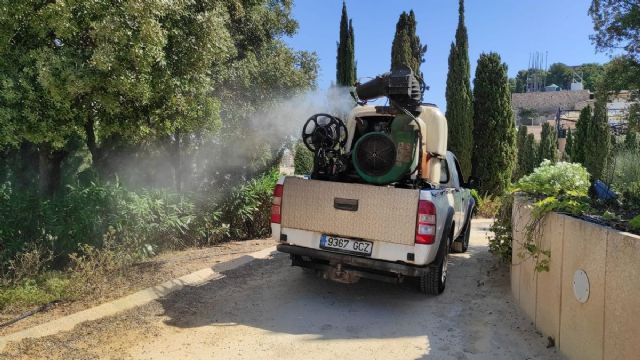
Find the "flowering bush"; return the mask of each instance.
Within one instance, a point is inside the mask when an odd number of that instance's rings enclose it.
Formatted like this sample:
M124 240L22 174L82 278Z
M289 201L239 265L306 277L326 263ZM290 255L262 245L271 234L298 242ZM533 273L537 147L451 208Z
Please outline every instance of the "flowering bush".
M522 178L515 184L515 191L521 191L536 196L556 196L561 195L582 196L586 196L590 185L588 172L581 164L575 163L560 162L553 164L550 160L545 160L533 173Z

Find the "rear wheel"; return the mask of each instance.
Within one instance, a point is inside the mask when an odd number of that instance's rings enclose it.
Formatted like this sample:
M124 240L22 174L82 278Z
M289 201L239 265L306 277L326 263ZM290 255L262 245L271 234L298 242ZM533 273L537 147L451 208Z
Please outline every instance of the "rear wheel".
M419 277L419 284L420 292L429 295L440 295L444 290L446 285L447 275L449 246L447 244L443 244L444 253L439 256L437 261L431 265L428 272ZM444 240L448 241L449 239Z
M470 221L469 221L466 226L463 233L459 236L459 238L454 241L452 245L452 251L455 253L463 253L467 251L468 249L470 234L471 225Z

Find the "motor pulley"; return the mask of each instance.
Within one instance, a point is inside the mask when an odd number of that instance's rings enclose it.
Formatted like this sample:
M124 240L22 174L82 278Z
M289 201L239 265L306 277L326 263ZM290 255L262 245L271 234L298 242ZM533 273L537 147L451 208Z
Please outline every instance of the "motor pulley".
M309 150L315 153L322 150L324 151L337 150L341 147L345 146L347 139L347 130L343 121L337 117L327 114L320 113L312 116L307 120L303 128L302 138L305 145Z

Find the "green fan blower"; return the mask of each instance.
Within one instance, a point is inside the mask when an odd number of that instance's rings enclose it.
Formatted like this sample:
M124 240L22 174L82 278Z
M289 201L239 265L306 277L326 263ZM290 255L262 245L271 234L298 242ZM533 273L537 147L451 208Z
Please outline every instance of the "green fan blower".
M396 182L409 174L417 165L416 151L418 144L418 133L410 116L402 114L396 117L391 123L390 134L379 132L371 132L364 135L356 142L352 155L352 162L357 173L367 183L382 185Z

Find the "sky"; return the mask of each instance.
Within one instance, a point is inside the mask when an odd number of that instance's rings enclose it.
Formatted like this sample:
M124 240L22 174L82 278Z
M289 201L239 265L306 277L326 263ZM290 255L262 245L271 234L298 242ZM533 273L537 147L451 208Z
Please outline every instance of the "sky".
M549 65L556 62L574 65L590 62L605 63L609 58L608 54L597 53L589 38L593 32L592 21L587 13L592 0L465 0L465 18L469 36L469 54L471 65L471 77L473 81L477 60L482 52L498 52L507 65L510 77L514 77L518 70L527 68L531 52L541 52L547 55ZM348 16L352 18L355 34L355 52L358 70L358 78L365 80L389 70L391 45L395 30L395 25L401 12L413 9L416 14L418 35L423 43L428 45L428 50L421 70L430 89L425 95L424 101L438 104L443 110L446 106L445 93L450 45L454 38L458 20L458 0L347 0ZM298 34L285 40L293 49L315 51L320 58L319 89L328 88L335 79L336 55L342 0L294 0L293 16L299 23Z

